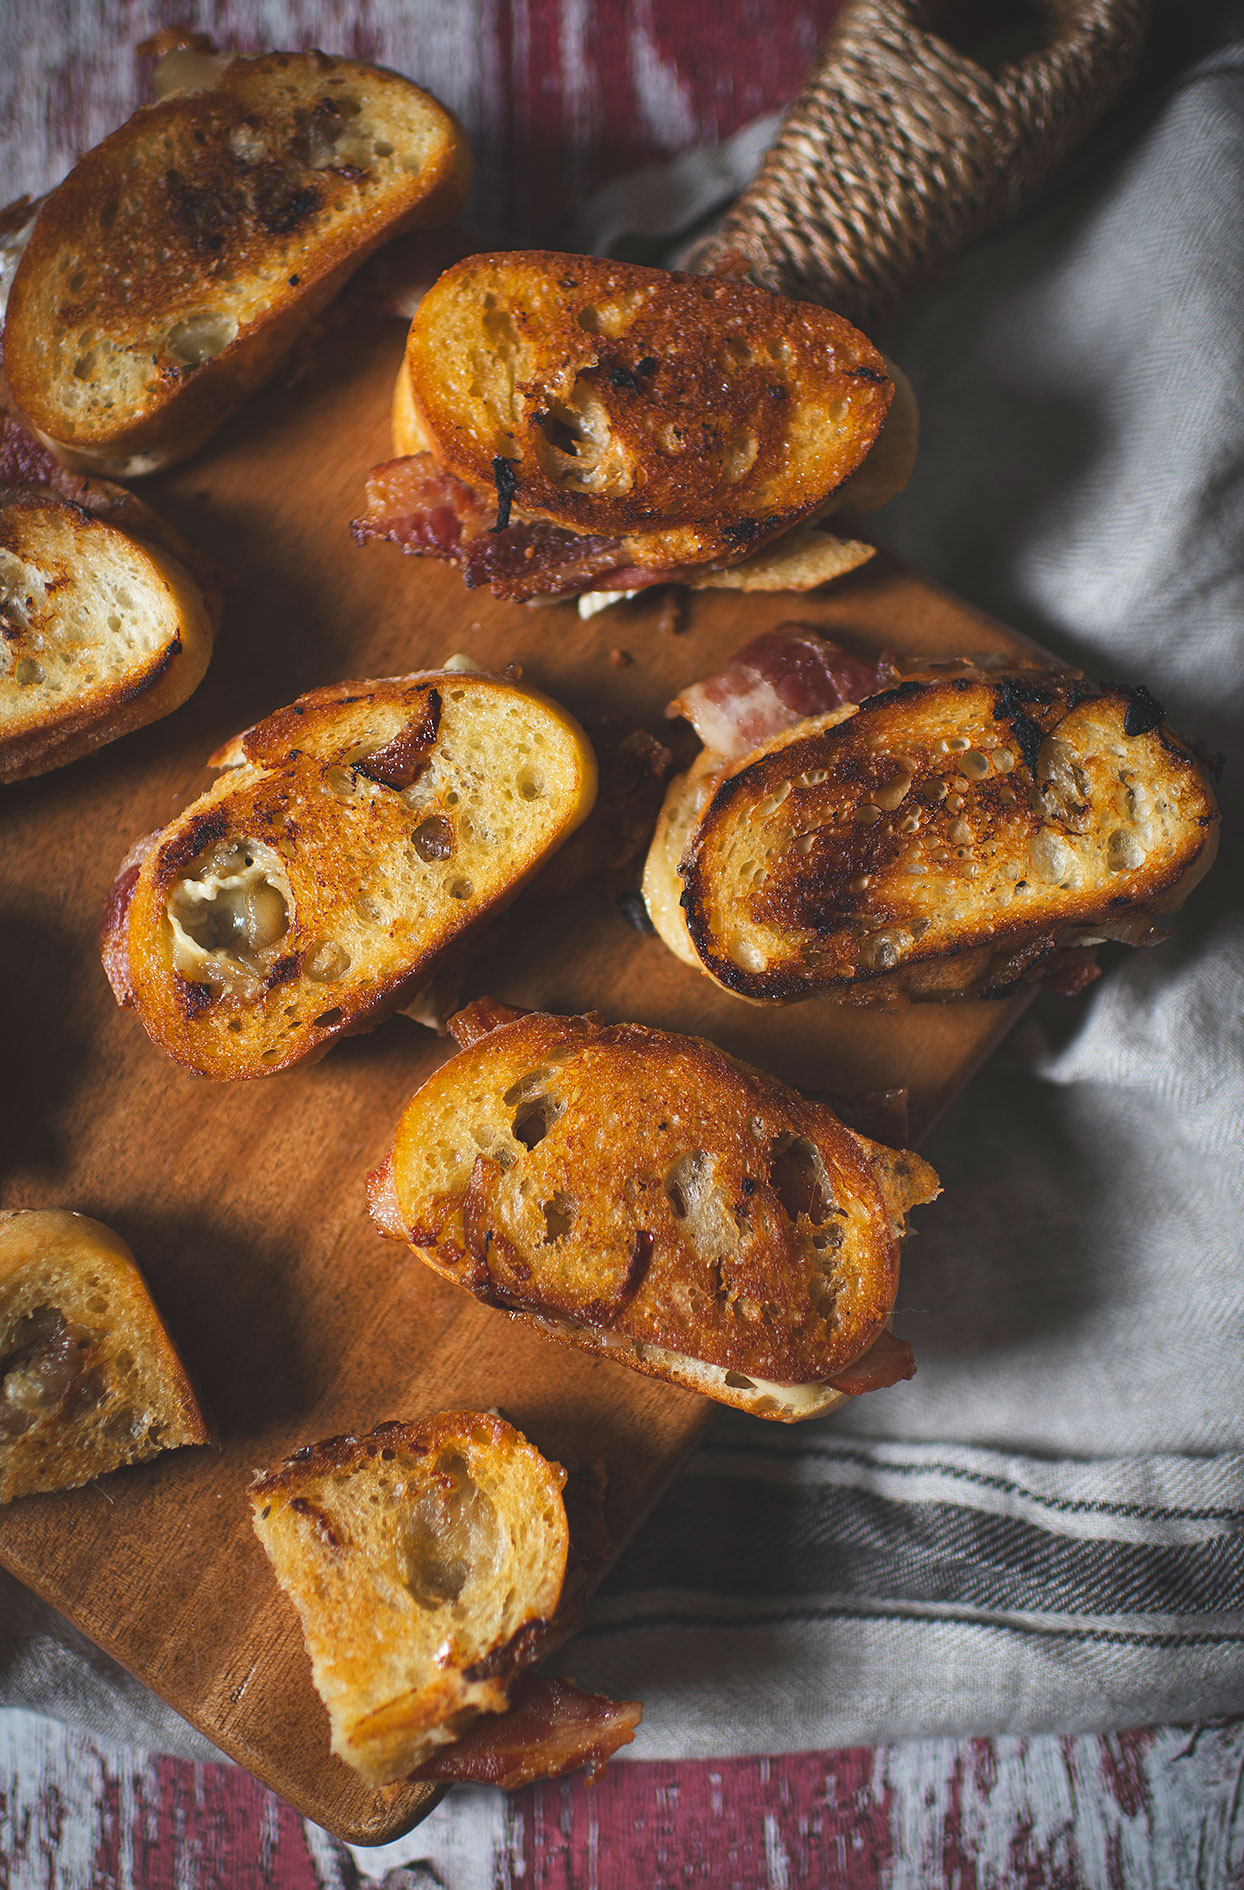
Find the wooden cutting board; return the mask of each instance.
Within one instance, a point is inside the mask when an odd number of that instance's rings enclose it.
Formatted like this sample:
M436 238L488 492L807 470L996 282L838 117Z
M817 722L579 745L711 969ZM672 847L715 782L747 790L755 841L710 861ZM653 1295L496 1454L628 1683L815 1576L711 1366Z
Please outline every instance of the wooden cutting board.
M272 389L188 468L143 488L152 501L235 574L213 664L199 693L172 718L45 778L0 791L0 1055L7 1120L0 1135L3 1206L73 1206L112 1224L130 1241L219 1430L219 1446L173 1454L70 1494L29 1498L0 1513L0 1560L251 1772L328 1830L357 1843L382 1843L410 1827L436 1800L426 1786L372 1792L328 1751L328 1719L313 1689L298 1624L252 1534L245 1494L250 1475L306 1441L450 1407L498 1407L550 1455L569 1463L606 1459L609 1521L619 1547L636 1530L714 1409L697 1397L549 1343L443 1283L374 1230L364 1211L363 1175L383 1154L402 1105L450 1046L402 1017L335 1049L319 1066L232 1088L175 1068L113 1002L97 957L97 915L127 847L208 784L205 758L222 740L313 685L435 666L457 651L495 668L512 662L587 721L612 710L660 733L665 702L760 630L792 616L865 647L948 654L1020 647L1020 639L886 558L811 598L696 595L680 633L663 626L657 600L622 605L582 624L571 608L526 609L465 592L455 571L378 546L355 550L347 536L369 466L389 453L387 410L403 332L360 319L327 335L300 385ZM1022 1003L967 1002L881 1015L811 1004L770 1012L730 998L631 927L600 887L554 899L531 896L498 926L466 991L563 1011L586 1009L701 1034L793 1083L844 1091L908 1084L916 1135L926 1130L1013 1021Z

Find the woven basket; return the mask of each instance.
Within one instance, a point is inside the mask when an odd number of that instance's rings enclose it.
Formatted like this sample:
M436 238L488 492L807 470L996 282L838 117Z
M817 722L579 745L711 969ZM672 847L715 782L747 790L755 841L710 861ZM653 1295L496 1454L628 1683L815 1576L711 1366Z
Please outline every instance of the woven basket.
M759 173L713 234L696 246L686 266L702 271L743 276L775 291L829 304L871 331L882 325L914 287L936 274L959 248L1005 216L1052 170L1097 120L1136 65L1147 12L1146 0L1038 0L1041 44L988 70L930 27L938 7L915 0L848 0L805 89L794 104Z

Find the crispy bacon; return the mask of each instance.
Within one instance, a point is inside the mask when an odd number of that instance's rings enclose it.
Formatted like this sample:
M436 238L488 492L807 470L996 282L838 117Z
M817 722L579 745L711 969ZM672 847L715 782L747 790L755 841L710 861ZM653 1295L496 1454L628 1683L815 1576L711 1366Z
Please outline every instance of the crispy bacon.
M489 511L468 486L442 469L428 452L388 461L372 470L366 485L367 508L362 517L351 522L351 535L357 545L373 539L389 539L414 555L430 555L457 561L462 541L488 528Z
M537 596L572 594L617 567L621 551L619 540L579 534L545 523L516 522L466 543L459 560L468 589L487 584L497 597L521 602Z
M667 716L689 719L706 748L731 761L804 719L850 703L857 703L895 683L898 674L887 654L874 659L856 656L799 623L785 623L749 642L719 674L685 688L666 710Z
M1102 975L1096 960L1094 946L1107 942L1115 942L1132 947L1151 947L1162 943L1171 935L1154 926L1148 913L1142 912L1104 920L1093 928L1091 933L1038 962L1028 977L1062 996L1075 997Z
M418 1782L489 1784L511 1791L539 1779L560 1777L586 1765L593 1782L615 1751L632 1740L644 1710L639 1702L617 1701L583 1691L567 1681L529 1674L514 1687L509 1709L502 1716L477 1719L456 1742L436 1753L410 1776Z
M57 487L66 476L50 451L34 438L10 415L0 413L0 486L44 486ZM84 483L79 476L74 483L79 487Z
M435 556L458 564L468 588L488 585L496 596L518 602L538 596L571 595L617 570L622 549L618 540L573 533L548 524L517 521L497 530L497 496L481 496L440 466L429 452L390 461L374 469L367 482L367 509L350 527L355 544L387 538L414 555ZM654 573L646 581L659 581Z
M448 1020L446 1028L450 1036L460 1049L468 1049L487 1035L529 1014L526 1009L505 1004L487 997L482 997L474 1000Z
M914 1356L910 1345L887 1330L882 1332L866 1354L829 1381L835 1389L849 1396L856 1396L870 1391L888 1387L915 1375Z
M1036 981L1062 996L1075 997L1102 975L1092 950L1062 954L1060 961L1040 974Z

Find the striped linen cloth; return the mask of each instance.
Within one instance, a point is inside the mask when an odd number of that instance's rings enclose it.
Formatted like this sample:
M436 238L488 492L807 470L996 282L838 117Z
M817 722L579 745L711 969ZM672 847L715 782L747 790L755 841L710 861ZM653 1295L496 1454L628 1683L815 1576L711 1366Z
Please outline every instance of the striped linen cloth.
M714 1431L598 1597L587 1630L562 1658L577 1679L609 1691L638 1687L646 1705L646 1756L711 1757L743 1750L775 1752L921 1736L1106 1729L1141 1719L1172 1720L1238 1711L1244 1700L1244 1456L1156 1457L1071 1463L949 1445L854 1443L821 1426L768 1430L731 1413Z

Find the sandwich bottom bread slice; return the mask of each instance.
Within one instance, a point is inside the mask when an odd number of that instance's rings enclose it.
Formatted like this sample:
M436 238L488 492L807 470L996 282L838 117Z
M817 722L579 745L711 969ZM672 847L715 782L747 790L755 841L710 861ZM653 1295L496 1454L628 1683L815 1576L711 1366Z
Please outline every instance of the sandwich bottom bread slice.
M387 1422L366 1435L331 1439L296 1451L279 1470L256 1478L250 1493L254 1527L281 1584L300 1614L316 1687L330 1712L333 1751L376 1787L410 1777L432 1762L428 1776L513 1785L603 1759L633 1736L640 1707L597 1699L561 1682L543 1681L528 1671L579 1624L584 1566L572 1542L565 1498L566 1474L495 1413L447 1412L415 1422ZM482 1716L504 1715L517 1682L519 1719L476 1725Z
M0 1213L0 1504L32 1493L74 1488L100 1475L176 1447L208 1442L209 1433L183 1368L126 1243L100 1222L61 1209Z
M794 1422L830 1409L844 1398L912 1375L911 1348L889 1334L906 1214L940 1192L933 1168L911 1152L890 1150L848 1129L834 1113L699 1039L598 1018L523 1014L480 1000L449 1023L462 1049L429 1078L403 1112L389 1157L369 1178L371 1212L384 1233L409 1243L437 1273L548 1335L764 1417Z
M122 866L103 920L103 958L118 1003L133 1007L153 1042L190 1069L227 1081L266 1075L323 1052L342 1032L368 1028L395 1009L414 1004L457 950L509 901L590 812L597 791L595 755L580 726L558 705L537 692L483 673L435 672L324 687L275 712L213 756L221 778L163 829L140 842Z
M0 783L40 774L172 712L195 690L207 668L214 640L211 601L169 546L131 532L56 491L25 485L0 489Z
M1198 744L1174 733L1150 692L1047 668L984 668L968 660L900 672L889 659L866 663L794 624L750 644L722 674L685 689L670 709L691 718L706 745L689 770L671 782L645 867L644 895L654 926L675 954L744 999L782 1003L813 997L868 1006L1004 994L1037 979L1072 994L1097 975L1095 948L1111 940L1134 945L1160 941L1153 921L1178 909L1214 860L1219 820L1210 760Z

